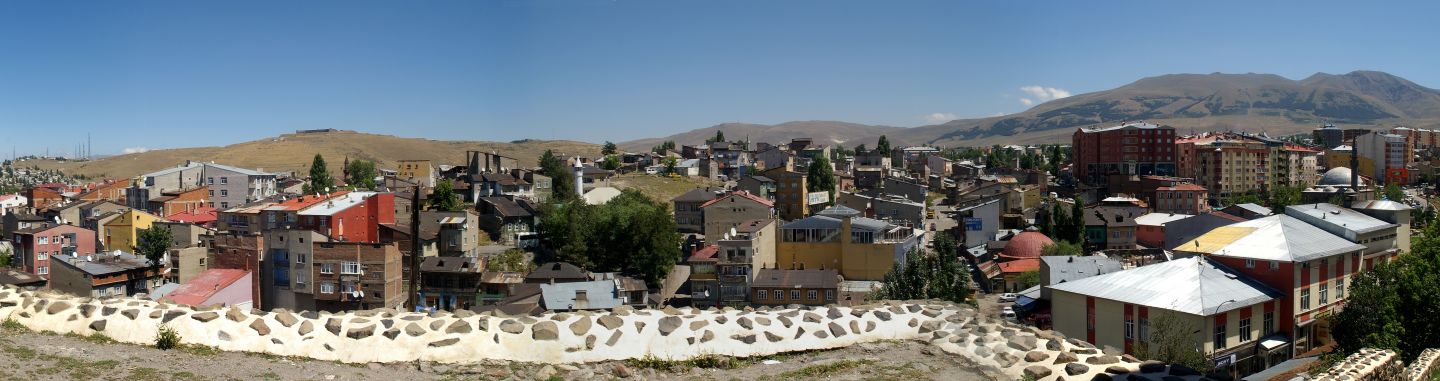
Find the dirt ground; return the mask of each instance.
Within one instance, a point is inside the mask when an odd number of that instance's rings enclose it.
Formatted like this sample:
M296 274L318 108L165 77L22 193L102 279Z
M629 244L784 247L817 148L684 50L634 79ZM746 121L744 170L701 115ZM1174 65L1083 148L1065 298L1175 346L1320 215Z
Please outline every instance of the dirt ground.
M983 380L973 366L958 356L946 354L922 343L895 341L863 344L836 350L785 354L751 359L724 359L719 362L681 362L649 360L568 365L552 365L517 363L493 363L470 365L453 365L422 363L376 364L347 364L246 353L224 352L199 346L164 351L146 346L113 343L102 337L63 336L4 328L0 335L0 381L17 380L474 380L604 380L621 378L667 380Z

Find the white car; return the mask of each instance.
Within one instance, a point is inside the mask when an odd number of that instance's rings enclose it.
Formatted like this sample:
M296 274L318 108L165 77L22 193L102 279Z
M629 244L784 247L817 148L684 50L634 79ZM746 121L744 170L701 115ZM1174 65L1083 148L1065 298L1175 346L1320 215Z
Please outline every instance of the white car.
M1017 299L1017 295L1013 293L1004 293L999 297L999 301L1004 302L1013 302Z
M1012 308L1007 306L1003 310L1000 315L1005 318L1016 318L1016 315Z

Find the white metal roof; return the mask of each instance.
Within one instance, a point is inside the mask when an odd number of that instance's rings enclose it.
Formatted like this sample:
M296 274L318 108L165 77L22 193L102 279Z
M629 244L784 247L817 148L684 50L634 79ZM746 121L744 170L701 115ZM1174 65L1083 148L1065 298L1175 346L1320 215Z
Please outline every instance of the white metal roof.
M376 195L378 192L351 192L344 195L334 197L299 211L297 215L308 216L328 216L362 203L367 199Z
M1187 313L1202 316L1207 316L1276 299L1283 295L1279 292L1232 270L1200 256L1190 257L1072 281L1050 286L1054 290Z
M1175 246L1173 250L1212 254L1231 257L1292 262L1300 262L1335 255L1363 250L1364 246L1354 243L1289 215L1275 215L1219 227L1188 242Z
M1354 210L1327 203L1319 203L1315 204L1287 206L1285 214L1302 218L1307 222L1325 228L1327 224L1332 228L1351 231L1356 234L1363 234L1379 230L1396 228L1397 225L1367 215Z
M1167 223L1186 218L1192 217L1192 215L1168 213L1151 213L1135 218L1134 220L1137 225L1156 226L1161 226Z

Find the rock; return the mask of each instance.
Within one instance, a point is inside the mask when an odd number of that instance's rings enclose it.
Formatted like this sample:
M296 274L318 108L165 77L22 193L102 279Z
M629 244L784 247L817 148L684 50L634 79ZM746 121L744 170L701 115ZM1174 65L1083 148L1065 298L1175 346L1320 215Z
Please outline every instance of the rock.
M1056 359L1052 364L1063 364L1070 363L1078 361L1077 355L1069 352L1059 352L1056 357Z
M918 333L924 334L936 331L940 329L943 322L938 320L928 320L923 323L919 325ZM916 321L912 319L912 322Z
M472 332L472 327L467 321L463 320L456 320L446 328L445 332L452 334L464 334Z
M1150 360L1149 361L1145 361L1140 364L1139 369L1140 373L1162 373L1166 372L1166 364L1158 361Z
M462 309L454 311L454 317L461 319L466 319L474 316L475 315L472 311Z
M1198 371L1183 365L1175 364L1169 366L1169 374L1173 376L1185 377L1188 376L1198 376L1203 374Z
M852 333L858 334L862 333L858 320L851 320L849 323L849 328Z
M974 350L975 355L980 358L987 358L992 357L993 353L988 347L984 346L977 346Z
M1095 356L1087 358L1085 361L1086 364L1097 365L1106 365L1118 363L1120 360L1117 356L1111 355L1103 355L1101 356Z
M891 318L891 313L884 311L880 310L876 310L872 313L882 321L889 321Z
M611 315L605 315L598 318L598 323L603 327L610 330L614 330L619 328L623 324L623 320L618 317ZM503 322L502 324L502 331L503 329Z
M835 319L839 319L845 315L841 312L839 308L835 307L830 307L827 312L827 317L833 320Z
M674 316L667 316L660 319L658 328L662 336L667 336L682 325L683 321L680 317Z
M585 338L585 346L586 350L593 350L595 346L598 339L596 335L587 335Z
M445 325L446 320L442 319L434 319L429 324L429 329L432 331L440 331Z
M231 341L231 335L224 331L219 331L217 334L217 338L221 341Z
M830 322L828 325L829 333L835 337L841 337L847 334L844 327L839 324L835 322Z
M102 307L101 310L101 316L110 316L114 314L118 309L114 307Z
M1063 343L1059 340L1049 339L1051 340L1046 340L1045 344L1045 348L1050 351L1061 351L1063 348Z
M708 342L714 339L714 335L713 331L705 330L701 336L700 341L702 343Z
M672 316L679 316L683 314L672 306L667 306L662 309L662 311L665 315Z
M191 318L197 321L204 322L209 322L217 319L221 316L215 312L205 312L200 314L191 315Z
M248 326L258 334L262 336L269 335L271 332L271 330L265 322L261 319L256 319Z
M615 346L623 335L623 331L617 331L614 331L613 335L607 340L606 345L609 346Z
M524 332L525 326L517 321L511 319L507 319L500 323L499 328L502 332L512 334L520 334Z
M226 313L226 317L230 320L236 322L242 322L248 317L238 308L231 307Z
M138 319L139 314L139 310L135 309L128 309L120 312L122 313L120 314L132 320Z
M544 321L536 324L531 327L533 340L542 341L549 341L558 340L559 326L553 321Z
M280 311L275 314L275 320L283 326L288 328L292 326L298 322L298 319L291 313L287 311Z
M1123 374L1130 373L1133 371L1130 367L1119 365L1114 365L1106 368L1105 371L1106 373L1115 374Z
M745 317L740 317L742 318L737 319L737 324L743 328L748 330L749 329L753 329L753 322L749 318Z
M460 338L451 338L442 340L432 342L427 345L430 347L444 347L448 346L453 345L459 342Z
M1088 373L1089 371L1089 367L1083 364L1076 362L1065 364L1064 370L1067 374L1073 376Z
M346 334L346 336L352 339L363 339L372 336L374 333L374 325L358 328L354 328L349 330Z
M646 328L646 323L641 321L635 321L634 323L635 329L637 333L643 333L645 326Z
M1093 375L1090 381L1112 381L1113 377L1109 374L1103 373L1098 373Z
M312 332L314 328L313 327L313 323L308 320L301 323L298 329L297 333L302 336L306 335Z
M397 329L388 329L381 334L388 339L393 340L397 338L401 333L401 331Z
M770 326L772 322L769 318L763 317L756 317L754 320L756 324L760 325L761 326Z
M1023 372L1026 376L1036 380L1044 378L1052 374L1051 368L1041 365L1033 365L1025 368Z
M1039 351L1031 351L1026 354L1024 358L1026 362L1040 362L1045 360L1049 358L1049 354Z
M535 378L538 380L547 380L556 375L557 371L552 365L546 365L535 373Z
M1036 338L1032 336L1022 336L1018 335L1010 338L1006 345L1012 348L1023 351L1028 351L1035 350L1037 346Z
M1139 359L1129 354L1125 354L1121 356L1122 360L1129 363L1138 363L1142 361Z
M411 323L406 326L403 330L407 335L411 336L416 337L424 335L427 331L422 328L416 323Z
M83 317L87 319L92 317L94 312L98 308L94 305L90 304L83 304L79 306L80 312Z
M724 324L729 321L728 320L727 316L725 315L719 315L714 319L717 324Z
M1021 361L1019 357L1013 354L1006 352L998 352L994 358L997 363L1006 368L1010 367Z
M623 378L629 378L634 376L634 373L627 366L622 363L616 363L613 368L613 372L616 377Z
M330 318L325 325L325 328L333 334L340 336L343 323L342 319L335 318Z
M107 321L103 319L98 319L91 322L88 327L90 330L98 332L104 331L107 325Z
M45 311L47 314L54 315L58 314L72 307L71 304L65 301L56 301L49 304Z
M689 329L692 331L699 331L708 325L708 321L704 320L694 320L689 325Z
M803 315L803 321L809 323L818 323L823 322L824 318L817 314L808 312Z
M574 335L578 336L585 335L591 328L593 324L591 318L582 316L575 321L569 324L569 328Z
M735 334L730 337L735 340L740 341L746 344L754 344L756 340L756 335L753 333L745 333L741 334Z

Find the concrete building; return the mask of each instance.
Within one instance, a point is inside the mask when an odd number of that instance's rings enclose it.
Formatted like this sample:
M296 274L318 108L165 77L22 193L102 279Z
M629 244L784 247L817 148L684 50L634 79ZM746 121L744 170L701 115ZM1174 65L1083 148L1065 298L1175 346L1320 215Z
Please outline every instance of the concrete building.
M1168 318L1196 330L1194 338L1211 363L1243 375L1260 370L1280 361L1267 362L1270 337L1283 333L1283 321L1276 313L1283 301L1284 293L1247 277L1239 271L1205 257L1191 257L1050 285L1054 330L1099 346L1123 349L1124 353L1135 353L1153 338L1151 329L1159 319ZM1153 354L1137 354L1144 358Z
M160 216L167 216L184 212L192 212L204 208L215 208L214 202L210 201L215 197L216 190L202 186L194 188L161 192L159 197L150 199L145 210L150 213ZM228 195L228 189L220 189L221 193Z
M233 307L242 309L249 309L254 307L253 287L250 283L254 277L248 272L243 270L223 269L217 269L203 272L193 279L182 283L178 289L160 298L159 301L199 307L213 306L222 307Z
M312 310L316 308L314 296L315 284L313 270L314 246L318 243L329 242L328 238L322 234L310 230L281 228L264 231L262 238L265 256L260 271L268 275L264 277L268 281L261 290L265 309L284 308L294 310Z
M874 197L847 192L839 192L836 204L860 211L866 217L877 219L898 225L923 229L925 214L925 205L921 202L915 202L900 196L885 195Z
M1263 142L1247 138L1238 134L1215 133L1179 139L1175 143L1179 158L1178 176L1196 179L1195 183L1207 189L1211 198L1219 200L1237 194L1266 191L1271 184L1272 170L1271 159L1271 149Z
M159 265L129 253L117 251L83 256L60 256L51 261L52 265L49 286L52 290L87 297L132 296L139 293L146 293L163 283L162 270Z
M1176 224L1176 221L1183 220L1193 216L1191 215L1170 213L1161 213L1157 212L1143 215L1134 219L1136 227L1136 242L1140 245L1151 248L1167 248L1169 243L1177 243L1175 242L1166 242L1166 229L1168 225Z
M261 200L277 194L277 174L216 164L212 162L200 162L188 161L182 165L140 176L126 191L126 200L131 208L146 209L150 200L160 196L165 192L185 190L204 186L216 193L207 202L214 204L208 206L223 210Z
M756 270L767 267L777 267L776 247L778 231L778 222L772 219L744 221L723 234L718 243L716 266L716 272L718 279L718 305L737 306L749 303L750 287Z
M319 232L326 235L335 241L364 242L379 242L379 225L395 223L394 206L394 193L351 192L339 196L331 197L323 202L315 204L298 211L299 227Z
M1117 126L1077 129L1072 138L1072 170L1077 179L1087 184L1102 185L1112 173L1171 176L1177 174L1176 138L1174 128L1146 123L1129 123Z
M757 175L755 176L745 176L740 178L737 182L736 189L746 191L750 193L761 197L768 200L774 200L776 185L775 181L766 177Z
M835 269L848 280L878 281L882 279L895 263L903 263L908 250L919 244L921 234L918 230L860 216L860 212L841 206L836 206L809 217L785 224L780 227L780 241L777 246L777 259L780 268L808 269Z
M751 299L753 304L765 306L790 305L794 304L818 306L836 303L838 287L844 278L834 269L814 269L798 270L776 269L757 269L751 287Z
M1041 295L1040 299L1049 301L1052 297L1052 286L1096 276L1120 271L1124 269L1122 263L1118 260L1096 255L1097 256L1043 256L1039 258L1040 264L1039 274L1040 278Z
M324 242L313 245L313 277L316 289L314 296L317 309L332 312L381 308L400 308L407 299L401 266L401 254L397 246L358 242Z
M485 260L474 257L429 257L422 261L420 271L422 277L420 294L423 298L423 306L449 311L465 310L482 305L481 288L485 267Z
M701 206L715 199L722 190L708 187L693 189L672 199L674 217L679 233L703 233L705 228L704 221L704 211Z
M725 194L699 205L703 216L704 232L707 244L715 244L725 236L730 230L744 222L763 219L769 219L775 216L775 203L744 191L738 191Z
M119 250L131 251L138 243L139 230L149 229L154 222L164 222L162 218L137 210L132 209L123 213L117 218L104 225L102 241L104 249L108 251Z
M1378 132L1372 133L1358 136L1354 141L1355 152L1361 157L1370 159L1372 166L1364 169L1362 173L1384 184L1409 185L1409 173L1407 167L1413 159L1413 155L1409 147L1405 136Z
M53 259L64 257L89 255L97 252L96 247L96 232L71 225L41 223L25 229L19 229L9 234L13 249L11 266L39 276L49 280Z
M1087 207L1084 212L1086 244L1098 249L1113 250L1127 250L1136 248L1137 240L1137 228L1136 219L1148 212L1147 208L1104 205L1099 205L1092 207Z
M1164 213L1172 213L1196 215L1210 212L1208 189L1194 184L1177 184L1173 186L1164 186L1155 188L1155 195L1151 203L1155 212Z
M808 198L807 178L805 172L796 172L784 167L769 169L762 174L776 182L775 201L778 217L788 221L802 219L810 214L810 204Z
M396 176L412 183L418 183L426 187L434 187L436 180L436 171L430 160L398 160L397 165Z

